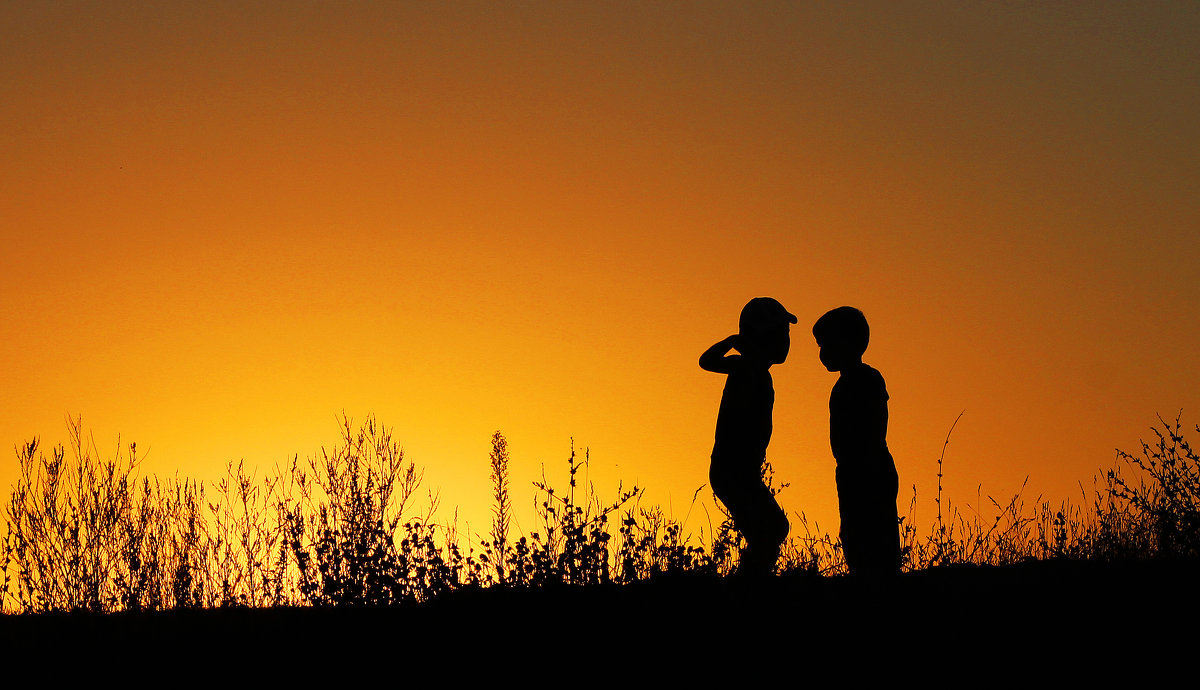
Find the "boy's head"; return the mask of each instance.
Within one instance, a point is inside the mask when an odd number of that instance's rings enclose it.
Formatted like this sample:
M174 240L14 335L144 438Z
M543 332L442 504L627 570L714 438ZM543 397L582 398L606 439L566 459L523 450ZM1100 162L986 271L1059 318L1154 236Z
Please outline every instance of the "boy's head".
M784 362L790 349L789 325L798 322L797 317L788 312L777 300L769 297L759 297L751 300L743 307L739 320L740 350L745 354L754 354L764 357L770 364L779 364Z
M820 317L814 325L812 331L820 349L819 358L829 371L841 371L851 364L860 362L869 342L869 326L861 311L852 307L844 306L831 310Z

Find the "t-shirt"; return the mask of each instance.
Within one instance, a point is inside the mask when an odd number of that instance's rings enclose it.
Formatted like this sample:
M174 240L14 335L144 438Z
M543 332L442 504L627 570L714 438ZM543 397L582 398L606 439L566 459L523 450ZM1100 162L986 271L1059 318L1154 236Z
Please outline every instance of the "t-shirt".
M843 371L833 387L829 400L830 418L830 443L833 454L839 466L869 464L871 460L891 457L886 444L887 416L887 402L889 398L883 377L878 371L866 364L861 364Z
M772 432L772 414L774 398L773 382L768 367L746 364L743 359L727 377L721 400L716 427L713 458L726 459L734 458L763 461Z

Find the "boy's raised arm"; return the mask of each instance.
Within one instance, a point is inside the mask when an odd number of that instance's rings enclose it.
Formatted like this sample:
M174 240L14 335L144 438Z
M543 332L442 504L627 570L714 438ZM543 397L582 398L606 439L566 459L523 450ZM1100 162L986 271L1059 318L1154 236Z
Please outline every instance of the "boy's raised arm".
M731 350L737 347L739 340L739 336L734 334L714 344L701 355L699 362L700 368L716 373L729 374L740 360L740 355L726 355Z

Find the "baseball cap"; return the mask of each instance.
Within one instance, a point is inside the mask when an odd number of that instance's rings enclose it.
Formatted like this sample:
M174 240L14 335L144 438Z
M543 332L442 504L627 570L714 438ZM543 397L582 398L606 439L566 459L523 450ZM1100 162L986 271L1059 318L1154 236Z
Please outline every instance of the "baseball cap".
M767 297L757 297L750 300L742 309L739 321L739 330L744 331L748 329L774 325L783 322L794 324L798 322L797 317L786 311L782 304L773 298Z

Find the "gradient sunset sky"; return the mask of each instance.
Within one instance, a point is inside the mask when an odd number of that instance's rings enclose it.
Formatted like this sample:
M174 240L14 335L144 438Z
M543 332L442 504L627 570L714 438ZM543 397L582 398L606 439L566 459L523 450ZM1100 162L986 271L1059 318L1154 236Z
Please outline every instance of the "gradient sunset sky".
M938 455L951 422L965 409L947 452L946 487L952 501L1010 497L1028 476L1027 499L1078 500L1119 447L1134 450L1158 414L1200 420L1200 6L1190 2L688 3L8 2L0 4L0 434L5 449L39 435L47 446L66 440L65 415L81 415L103 451L136 440L147 473L215 479L230 459L265 469L337 441L336 415L378 415L442 494L443 512L487 530L489 436L499 428L509 439L519 527L530 530L531 482L542 472L560 484L571 441L591 449L590 477L605 496L622 480L648 487L646 499L682 517L706 476L723 379L696 366L701 351L736 330L739 309L750 297L772 295L799 317L788 362L775 368L775 432L768 455L788 487L780 503L837 531L827 400L835 376L822 368L808 329L825 310L848 303L865 311L873 332L865 360L884 373L891 396L889 442L901 476L901 514L917 485L921 523L932 517ZM0 486L16 478L15 456L4 450ZM699 506L687 524L708 528Z

